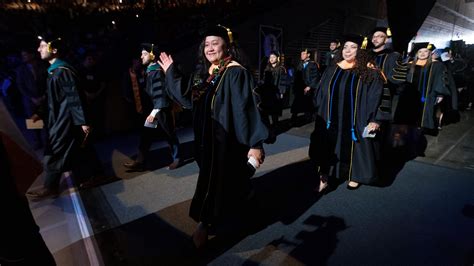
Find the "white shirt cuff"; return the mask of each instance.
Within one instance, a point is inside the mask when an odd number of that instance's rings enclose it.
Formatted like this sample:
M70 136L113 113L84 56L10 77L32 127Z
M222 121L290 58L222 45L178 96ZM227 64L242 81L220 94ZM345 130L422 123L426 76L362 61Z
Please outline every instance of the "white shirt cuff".
M160 110L161 109L153 109L150 114L151 116L155 117L156 115Z

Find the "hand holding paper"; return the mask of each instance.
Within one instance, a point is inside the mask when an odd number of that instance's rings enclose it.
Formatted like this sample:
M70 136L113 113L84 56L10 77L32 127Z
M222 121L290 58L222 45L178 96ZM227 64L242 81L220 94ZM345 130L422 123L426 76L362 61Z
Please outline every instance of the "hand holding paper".
M374 138L376 136L376 132L379 128L379 125L376 123L371 122L365 127L362 136L364 138Z
M26 128L29 129L42 129L44 126L43 120L26 119Z

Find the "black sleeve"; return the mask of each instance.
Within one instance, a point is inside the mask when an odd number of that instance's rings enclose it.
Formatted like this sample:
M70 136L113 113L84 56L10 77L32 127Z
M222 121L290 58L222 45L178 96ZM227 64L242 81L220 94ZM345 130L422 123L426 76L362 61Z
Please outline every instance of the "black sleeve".
M181 73L174 63L169 67L166 73L165 78L165 86L169 96L173 100L184 108L191 109L193 105L191 97L191 85L192 78L186 78L183 73Z
M397 66L397 61L398 63L401 59L401 55L399 53L395 52L388 54L384 67L383 72L388 81L392 83L397 84L401 82L393 78L394 72L394 70Z
M263 141L268 137L268 132L266 127L262 121L257 106L257 101L253 91L253 81L250 73L241 67L233 67L233 72L226 74L230 77L229 87L227 91L230 92L232 116L230 119L232 119L237 140L242 144L246 145L253 148L261 148Z
M79 94L78 87L79 81L76 73L69 69L63 68L58 74L57 78L54 79L52 85L57 86L64 91L66 98L67 103L67 107L72 119L74 125L85 125L87 124L84 112L84 110L80 95Z
M409 67L410 65L406 63L402 63L401 61L396 61L395 64L390 73L391 73L390 77L387 77L392 83L399 84L403 83L407 81L407 76L409 71Z
M367 109L368 115L368 123L371 122L376 122L376 116L381 102L383 90L383 82L377 71L373 70L372 76L373 74L375 77L373 81L371 83L368 88L368 96L369 100L367 101L368 103Z
M281 66L279 71L280 77L278 87L280 95L281 94L285 94L288 86L288 76L285 68Z
M169 102L167 92L165 88L165 76L163 72L159 70L155 70L157 71L152 71L148 73L147 80L147 85L146 90L152 101L154 109L160 109L165 108L169 106Z
M317 64L313 62L308 64L309 71L309 84L306 84L313 89L316 89L318 85L321 75Z
M433 78L433 85L432 87L437 96L449 96L451 95L451 91L449 81L449 73L446 67L442 63L438 62L433 62L433 68L431 78Z

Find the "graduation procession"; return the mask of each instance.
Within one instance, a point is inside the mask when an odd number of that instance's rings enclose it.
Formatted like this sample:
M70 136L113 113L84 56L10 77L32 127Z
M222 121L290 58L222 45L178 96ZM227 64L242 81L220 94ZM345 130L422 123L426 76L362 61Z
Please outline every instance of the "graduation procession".
M0 261L0 265L111 265L115 266L170 265L474 265L474 30L474 0L382 0L330 1L288 0L0 0Z

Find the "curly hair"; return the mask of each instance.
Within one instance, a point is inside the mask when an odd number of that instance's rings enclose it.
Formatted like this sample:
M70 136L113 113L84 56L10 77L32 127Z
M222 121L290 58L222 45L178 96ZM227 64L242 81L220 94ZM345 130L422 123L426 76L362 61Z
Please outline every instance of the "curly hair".
M367 84L371 82L376 79L381 78L379 73L373 70L367 66L370 65L377 66L371 57L368 51L363 49L358 48L355 59L355 65L353 69L350 70L360 77L362 82ZM344 49L339 49L334 58L334 62L338 63L344 60L342 54Z

